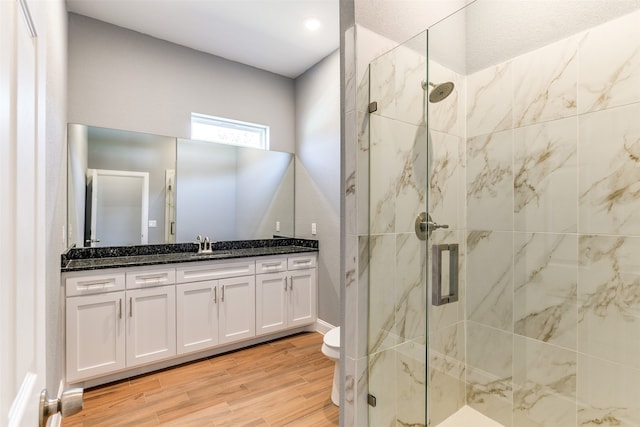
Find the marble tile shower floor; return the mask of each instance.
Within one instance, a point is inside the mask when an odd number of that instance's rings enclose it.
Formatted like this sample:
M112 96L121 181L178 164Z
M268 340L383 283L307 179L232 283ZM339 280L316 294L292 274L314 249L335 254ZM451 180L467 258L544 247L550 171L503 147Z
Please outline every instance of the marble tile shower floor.
M441 423L436 427L503 427L501 424L493 420L472 408L468 406L464 406Z

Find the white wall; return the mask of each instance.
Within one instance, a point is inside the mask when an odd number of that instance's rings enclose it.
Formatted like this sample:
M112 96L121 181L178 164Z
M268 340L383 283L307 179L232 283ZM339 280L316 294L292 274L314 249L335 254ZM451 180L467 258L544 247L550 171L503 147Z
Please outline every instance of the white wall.
M85 213L86 189L86 173L88 166L88 127L79 125L70 125L68 129L67 139L68 149L67 157L68 161L67 167L68 171L67 194L68 205L67 218L67 226L68 246L76 245L76 247L84 247Z
M319 240L319 318L336 326L340 324L340 75L340 52L336 51L296 79L296 179L295 202L296 236L304 238L314 238ZM317 235L311 235L311 225L314 221L317 225Z
M38 33L38 83L39 102L38 127L46 142L44 163L46 176L45 225L45 235L41 237L46 253L46 269L45 273L46 287L46 381L50 394L56 395L63 375L64 351L63 331L64 325L60 302L61 295L60 276L60 254L66 246L64 228L66 217L66 148L67 56L66 9L63 1L38 1L28 2Z
M82 16L69 13L69 68L68 122L185 138L190 137L190 112L196 112L269 125L271 149L281 151L294 152L294 83L291 79L180 46Z

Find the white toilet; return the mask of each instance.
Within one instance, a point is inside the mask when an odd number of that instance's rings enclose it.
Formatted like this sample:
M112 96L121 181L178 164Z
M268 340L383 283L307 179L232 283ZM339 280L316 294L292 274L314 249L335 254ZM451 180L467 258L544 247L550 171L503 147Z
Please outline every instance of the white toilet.
M340 396L339 392L340 382L339 373L340 369L339 365L340 359L340 327L335 327L324 335L322 350L323 354L335 362L331 400L337 406L339 406L339 402Z

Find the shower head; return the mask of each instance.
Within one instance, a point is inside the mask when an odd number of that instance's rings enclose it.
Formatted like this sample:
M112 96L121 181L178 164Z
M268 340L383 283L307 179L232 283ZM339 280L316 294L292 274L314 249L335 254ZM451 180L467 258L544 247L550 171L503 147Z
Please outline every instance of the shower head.
M446 98L450 95L454 88L454 83L448 82L437 84L433 84L432 82L428 82L428 86L432 87L431 93L429 95L429 102L434 103L440 102ZM422 85L423 89L427 90L427 85L423 80Z

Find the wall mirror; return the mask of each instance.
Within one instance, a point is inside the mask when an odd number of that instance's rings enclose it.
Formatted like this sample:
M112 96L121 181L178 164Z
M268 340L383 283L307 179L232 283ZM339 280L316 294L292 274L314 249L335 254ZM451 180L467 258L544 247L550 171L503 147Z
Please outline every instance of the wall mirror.
M271 238L275 235L294 237L294 162L292 154L190 140L75 124L69 124L68 129L68 218L67 225L68 245L79 247L193 242L197 235L207 236L214 240L243 240Z

